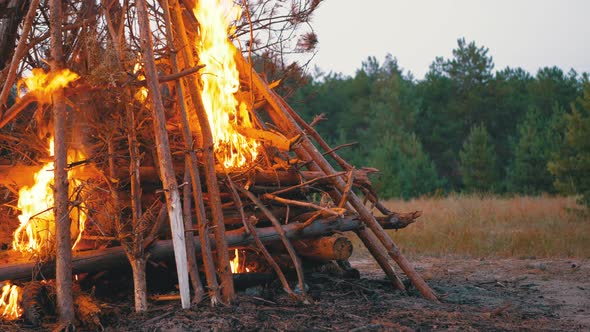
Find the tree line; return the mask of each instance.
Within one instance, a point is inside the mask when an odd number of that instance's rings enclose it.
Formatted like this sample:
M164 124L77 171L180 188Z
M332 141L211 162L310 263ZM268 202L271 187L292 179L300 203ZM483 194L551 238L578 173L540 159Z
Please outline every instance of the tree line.
M395 58L389 54L381 64L373 57L368 57L352 77L339 74L318 72L308 77L309 83L295 90L288 101L309 121L323 112L328 119L317 124L318 131L333 147L356 141L355 146L342 148L339 152L357 167L370 166L378 168L382 172L373 180L384 198L397 197L407 199L424 195L464 192L537 195L544 193L582 194L580 199L587 205L590 201L590 86L587 73L565 72L557 67L543 67L534 75L520 68L510 68L494 71L494 62L487 48L460 38L450 58L437 57L422 80L415 79L412 74L404 71Z

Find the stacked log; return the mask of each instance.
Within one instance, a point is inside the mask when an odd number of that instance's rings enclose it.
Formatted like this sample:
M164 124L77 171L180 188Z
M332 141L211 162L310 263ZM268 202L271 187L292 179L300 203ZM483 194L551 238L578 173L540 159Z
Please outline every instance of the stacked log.
M425 298L437 301L437 296L416 272L384 229L405 228L420 216L420 212L402 213L387 210L379 200L367 176L376 170L370 168L356 169L344 160L267 84L238 51L235 56L242 84L237 96L250 106L246 112L255 128L236 128L239 133L260 142L259 157L241 169L224 169L213 151L214 142L201 97L202 83L195 74L201 73L202 66L189 47L189 36L198 34L193 11L185 11L186 1L162 0L167 43L171 49L179 50L168 55L172 70L165 79L175 83L175 94L171 105L165 106L158 82L163 82L155 63L145 2L141 0L138 4L142 37L141 45L146 79L124 86L123 103L116 106L125 119L119 128L109 128L111 118L105 117L103 126L95 130L110 130L101 152L60 168L60 172L76 169L76 177L98 188L100 198L86 203L99 221L103 214L113 214L103 223L113 223L113 234L87 234L89 240L95 235L107 248L74 252L72 273L91 272L132 263L136 285L136 310L145 311L147 301L143 271L147 259L162 260L176 259L182 307L189 307L188 274L195 292L193 302L200 302L206 289L212 305L222 302L230 304L235 296L229 261L230 249L249 248L258 253L280 280L285 291L294 299L307 303L302 258L324 261L346 261L353 252L349 239L333 234L349 231L357 235L397 289L406 289L393 267L395 262ZM14 189L32 184L37 167L0 165L0 185ZM15 263L8 261L0 268L0 280L27 278L35 268L34 263ZM28 93L0 119L0 128L13 119L34 100ZM278 261L278 252L285 256L296 273L298 293L294 291ZM142 104L132 99L132 88L149 87L150 103ZM78 87L63 93L63 99L93 89ZM360 198L359 192L382 214L376 217ZM43 276L51 275L55 268L51 261L42 268ZM147 122L154 124L153 129L138 130L138 123ZM62 129L60 153L63 162L65 143ZM206 275L206 287L202 285L197 268ZM125 56L117 46L119 61ZM143 110L143 120L133 107ZM116 36L111 36L115 45L121 45ZM336 163L338 170L327 159L327 155ZM189 108L194 114L193 120L188 112Z

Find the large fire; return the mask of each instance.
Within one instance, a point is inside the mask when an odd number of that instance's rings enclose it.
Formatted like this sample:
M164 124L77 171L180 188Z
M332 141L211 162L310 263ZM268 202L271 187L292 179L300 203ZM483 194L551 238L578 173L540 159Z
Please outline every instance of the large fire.
M58 89L66 87L70 83L78 79L79 75L67 69L65 69L58 71L53 71L46 73L42 68L34 68L31 75L22 79L28 91L35 94L40 102L50 103L52 94Z
M31 252L38 255L45 249L49 249L55 229L54 215L52 208L54 203L52 186L54 175L54 162L47 162L34 176L34 186L21 188L19 192L19 198L17 206L21 213L18 217L20 224L14 234L13 249L24 253ZM77 74L67 69L45 73L41 68L33 68L31 76L22 79L28 91L35 94L40 102L49 102L53 93L58 89L66 87L69 83L80 78ZM72 217L78 222L72 223L73 233L78 233L73 248L77 245L81 238L87 216L83 213L78 213L81 209L73 209ZM68 151L68 162L84 159L84 155L79 151ZM75 187L80 183L69 173L70 189ZM49 146L50 157L54 155L54 148L53 139L50 139Z
M29 253L40 254L42 250L50 248L55 232L55 225L54 214L52 209L54 202L52 185L54 176L54 162L47 162L34 176L34 184L30 187L25 186L20 189L19 194L19 198L17 206L21 213L18 217L20 225L14 233L13 241L12 245L14 250L24 253ZM73 209L71 215L76 222L72 223L72 233L77 235L73 248L78 244L85 226L86 215L78 209ZM83 159L83 155L78 151L68 151L68 162ZM69 178L71 190L79 184L78 180L74 179L69 172ZM49 145L49 150L51 157L54 153L53 146L53 139L51 139ZM81 208L85 207L81 204Z
M19 295L20 287L15 285L11 285L10 282L6 282L2 288L0 299L0 316L4 318L9 320L13 320L19 318L22 313L22 309L19 305Z
M258 142L239 133L238 127L249 128L253 127L247 107L245 103L239 103L235 96L239 88L239 75L234 57L236 50L235 46L228 40L228 34L232 21L237 19L241 14L241 8L234 5L233 0L199 0L193 10L198 21L200 31L196 46L201 63L206 65L206 72L202 75L203 89L201 95L211 128L215 146L214 147L217 157L226 169L242 167L254 161L258 153Z

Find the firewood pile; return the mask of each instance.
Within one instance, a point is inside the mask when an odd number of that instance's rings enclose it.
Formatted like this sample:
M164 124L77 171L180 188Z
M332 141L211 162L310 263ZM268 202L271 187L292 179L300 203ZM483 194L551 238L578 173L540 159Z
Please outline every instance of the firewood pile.
M349 231L357 235L397 289L406 289L393 265L394 261L425 298L436 301L436 295L413 268L385 230L403 228L415 221L421 212L399 213L387 209L380 201L368 177L376 169L353 167L320 137L314 127L322 116L307 124L276 91L279 82L269 82L251 66L251 59L237 50L226 34L232 27L216 25L215 10L220 9L222 22L236 10L231 1L177 0L117 2L72 1L73 9L62 8L62 1L49 1L49 6L32 0L22 28L24 37L19 40L11 62L2 73L2 92L0 103L6 105L7 93L17 80L25 85L12 105L2 108L0 120L0 187L6 203L2 211L2 240L7 250L3 253L0 280L57 279L58 313L67 320L74 274L99 272L127 264L132 265L136 311L147 309L146 261L175 259L182 308L188 308L191 302L232 303L235 298L233 273L243 273L265 269L274 273L290 298L308 303L302 260L337 261L345 265L353 250L349 239L338 234ZM23 188L33 188L49 170L52 176L47 197L31 197L49 203L23 218L25 206ZM36 238L38 247L33 248L27 232L40 231L34 222L46 213L45 236ZM61 34L40 23L35 13L43 13L63 25ZM33 70L35 56L47 59L44 70ZM49 88L67 71L71 77L61 86ZM287 279L286 269L295 270L296 281ZM49 152L50 138L55 141L55 151ZM46 34L51 44L38 40Z

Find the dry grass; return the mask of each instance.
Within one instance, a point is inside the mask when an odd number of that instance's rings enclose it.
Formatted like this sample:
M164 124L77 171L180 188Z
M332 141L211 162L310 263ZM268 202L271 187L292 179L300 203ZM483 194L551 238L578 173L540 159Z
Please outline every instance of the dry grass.
M453 195L445 198L424 198L407 201L389 201L385 204L394 211L405 212L416 210L423 210L423 216L419 218L418 222L402 230L390 233L396 242L405 253L414 254L441 255L453 254L480 257L590 257L590 217L579 212L581 208L572 197L526 197L504 198Z

